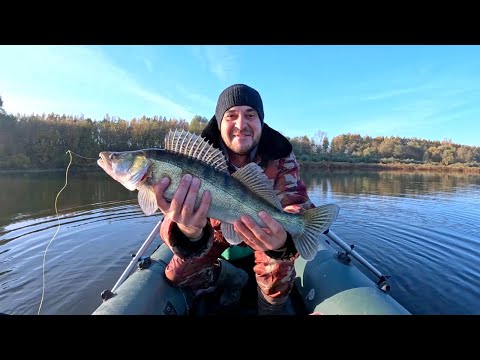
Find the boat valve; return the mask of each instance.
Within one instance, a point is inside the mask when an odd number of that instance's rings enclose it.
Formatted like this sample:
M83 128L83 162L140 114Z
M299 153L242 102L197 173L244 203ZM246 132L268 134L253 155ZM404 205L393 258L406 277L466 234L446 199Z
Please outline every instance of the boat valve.
M377 284L380 289L385 292L389 292L390 290L390 286L387 282L387 279L391 276L387 275L382 275L378 283Z
M138 268L141 269L145 269L149 267L151 263L151 261L150 257L146 256L148 257L140 257L138 260Z
M341 252L343 253L338 253L338 257L339 261L345 264L350 264L351 260L351 259L346 252Z
M105 290L101 293L101 298L104 300L102 301L106 301L115 295L108 289L107 289Z

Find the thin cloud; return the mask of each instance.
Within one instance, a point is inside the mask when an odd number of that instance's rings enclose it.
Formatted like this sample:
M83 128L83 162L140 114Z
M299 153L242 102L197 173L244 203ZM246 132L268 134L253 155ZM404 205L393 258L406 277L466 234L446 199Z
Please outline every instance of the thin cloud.
M58 112L60 106L58 98L64 97L67 89L71 98L77 98L79 104L84 105L86 101L82 101L85 91L98 97L97 102L109 103L112 95L125 96L134 95L145 101L162 106L162 112L175 114L188 118L191 114L185 107L160 94L151 92L140 84L126 71L112 62L104 53L101 48L80 46L2 46L0 50L0 77L1 89L6 99L8 92L15 92L18 99L21 92L24 97L39 98L37 105L41 103L45 104L49 102L55 105L50 111ZM17 101L15 106L21 106L17 108L5 101L5 106L8 111L24 113L25 104L21 104ZM69 104L74 108L79 108L81 105ZM84 109L85 114L90 111L88 109ZM110 111L106 108L102 113ZM105 99L100 95L105 93Z
M367 101L381 100L395 98L410 95L429 97L433 96L438 97L449 97L464 94L479 89L478 82L478 76L468 76L463 72L464 68L460 69L455 67L448 68L440 72L431 66L424 66L415 71L410 72L402 71L403 76L397 75L393 77L383 79L383 82L388 82L396 85L396 88L386 89L360 98L360 100ZM465 65L466 69L469 66Z
M214 101L206 96L205 95L193 92L190 91L183 86L177 84L176 86L176 90L185 97L189 100L197 104L202 107L209 109L209 111L214 111L211 109L214 109L216 105L216 101Z
M87 118L97 119L99 118L98 114L102 114L100 104L92 102L85 102L69 97L60 97L55 99L45 98L20 94L11 92L7 92L9 93L2 97L5 104L5 111L12 114L29 115L35 114L38 115L53 113L60 115L67 115L78 116L82 114Z
M366 97L361 98L361 100L368 101L381 100L394 97L401 96L406 94L410 94L415 93L421 91L425 89L425 87L421 86L423 87L418 87L399 89L388 90L384 92L377 93L372 95L364 96Z
M348 127L348 130L343 133L354 133L362 135L377 136L389 136L407 132L414 134L425 128L425 124L412 120L406 119L401 116L392 116L387 115L383 116L380 116L369 121L358 122Z
M235 77L238 67L236 58L231 50L228 46L222 46L197 46L193 47L194 55L207 67L209 71L221 81L226 82Z
M143 61L146 67L148 72L151 73L153 73L153 64L151 60L147 58L143 58Z
M157 94L148 91L141 88L130 88L131 92L139 96L140 96L146 100L158 105L163 109L168 109L173 113L177 114L176 118L182 118L188 121L193 118L194 114L175 102Z
M318 105L330 106L334 105L338 106L343 104L372 101L398 98L402 98L403 96L411 94L420 93L425 90L433 88L431 85L423 85L425 86L412 87L408 88L388 89L381 91L374 92L369 95L357 96L359 95L340 95L335 98L326 99L322 99L318 101Z
M414 136L415 134L428 133L434 128L438 130L448 124L459 119L471 116L472 111L469 109L478 101L479 87L475 77L468 78L461 74L454 76L456 69L452 69L453 73L438 73L429 68L424 68L416 80L409 78L413 86L409 86L404 78L390 79L392 83L396 83L396 87L374 92L370 86L370 95L359 97L356 101L350 98L350 106L354 106L357 101L378 101L378 107L370 110L370 115L364 115L349 126L348 131L375 136L379 135L410 134Z
M363 118L350 123L348 132L353 133L357 133L361 135L378 136L387 136L396 135L402 133L418 133L428 125L424 120L432 116L439 111L436 102L428 99L417 100L417 101L398 104L388 109L388 112L378 110L377 114L373 114L369 117L363 116Z
M364 117L364 119L351 124L349 127L349 132L363 134L367 134L371 136L387 136L399 134L419 134L424 131L443 125L461 117L461 116L469 113L469 107L473 102L462 99L456 99L451 102L446 102L441 98L425 98L410 102L404 102L391 108L388 114L386 113L375 116L369 119Z

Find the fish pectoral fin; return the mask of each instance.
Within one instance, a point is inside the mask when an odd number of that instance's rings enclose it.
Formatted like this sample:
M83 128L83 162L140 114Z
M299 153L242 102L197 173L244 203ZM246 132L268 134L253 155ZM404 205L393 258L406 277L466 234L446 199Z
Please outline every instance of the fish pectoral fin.
M233 224L222 222L220 226L223 236L228 243L232 245L237 245L244 241L239 237L238 233L234 230L234 228Z
M143 212L147 215L151 215L155 213L158 208L156 197L152 186L144 184L138 189L138 202Z
M257 164L252 162L246 165L235 172L231 176L243 184L254 193L258 196L272 205L281 211L283 211L283 208L277 196L269 179L265 174L262 168Z
M327 230L336 219L339 212L339 207L335 204L326 204L305 211L303 215L305 223L305 228L303 233L299 236L293 238L294 244L301 257L308 261L312 260L317 254L320 241L320 235Z

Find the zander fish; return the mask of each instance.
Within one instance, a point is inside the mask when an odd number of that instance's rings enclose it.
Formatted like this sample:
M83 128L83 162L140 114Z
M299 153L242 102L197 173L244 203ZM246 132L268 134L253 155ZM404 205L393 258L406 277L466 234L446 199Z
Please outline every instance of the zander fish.
M201 184L194 208L199 206L203 191L209 190L211 194L211 202L207 216L221 221L221 230L226 240L233 245L243 242L233 228L233 222L243 215L249 215L260 227L267 227L258 216L259 211L265 211L281 224L291 235L299 254L306 260L312 260L317 253L321 234L329 228L338 215L339 207L335 204L328 204L305 210L301 215L285 212L269 180L261 167L254 163L249 163L230 175L227 169L226 159L222 152L199 135L183 131L171 131L166 135L164 148L151 148L132 151L116 152L102 151L99 155L98 165L110 176L131 191L138 190L138 202L145 215L153 215L158 209L153 186L164 177L170 178L170 184L163 195L167 200L171 200L183 175L189 174L200 179Z

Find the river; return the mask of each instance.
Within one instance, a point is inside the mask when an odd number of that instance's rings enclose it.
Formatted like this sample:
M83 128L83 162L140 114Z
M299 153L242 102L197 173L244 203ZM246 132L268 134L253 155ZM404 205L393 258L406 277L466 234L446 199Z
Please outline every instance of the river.
M316 204L336 202L341 208L337 221L330 228L344 241L355 246L355 250L382 272L392 276L389 280L392 296L413 314L480 314L480 175L421 172L410 173L398 171L329 171L308 169L301 172L312 200ZM60 193L57 204L58 218L55 209L55 198L65 184L65 173L58 172L0 174L0 313L21 315L26 314L46 314L78 315L91 314L101 303L100 293L106 289L111 289L147 236L161 217L160 213L147 217L138 208L135 192L129 191L101 172L76 172L74 168L69 174L67 186ZM149 249L154 249L161 241L158 235Z

